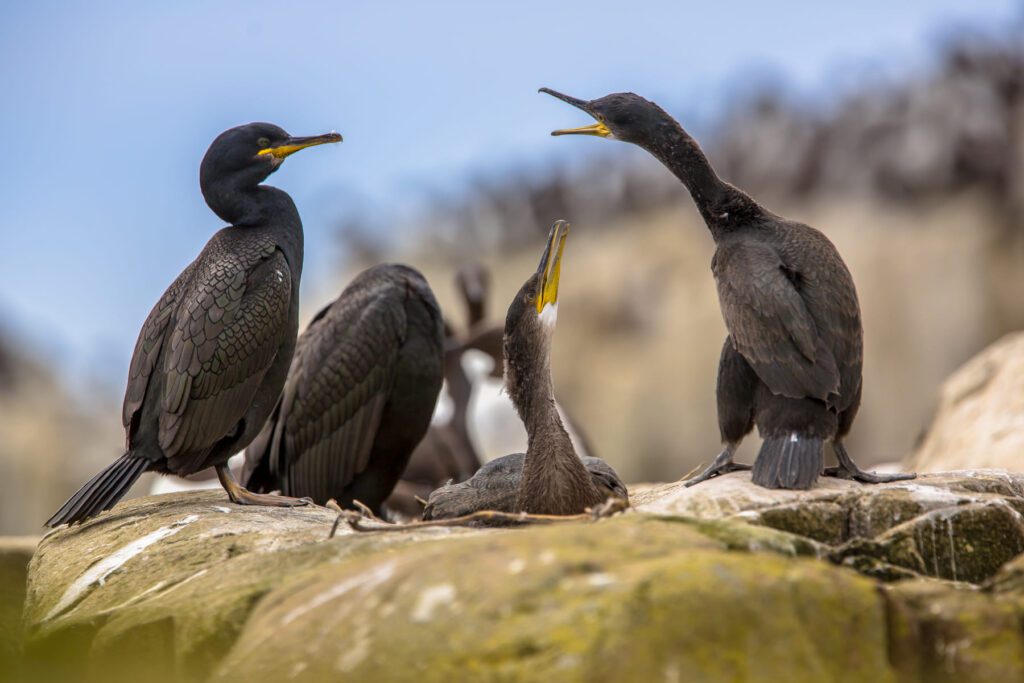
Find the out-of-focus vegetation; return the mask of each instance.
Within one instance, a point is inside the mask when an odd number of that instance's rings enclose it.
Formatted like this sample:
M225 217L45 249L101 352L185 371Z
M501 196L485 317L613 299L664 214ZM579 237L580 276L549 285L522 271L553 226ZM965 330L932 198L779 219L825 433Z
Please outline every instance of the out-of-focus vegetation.
M864 464L903 458L927 423L940 381L975 352L1007 331L1024 327L1024 43L1019 32L1002 41L959 40L948 45L932 70L897 83L864 85L823 106L812 107L769 91L743 99L700 138L723 177L753 194L774 211L817 227L835 242L853 272L861 298L867 338L864 403L851 440L852 453ZM555 363L556 389L596 447L629 481L677 478L719 450L713 386L724 333L709 267L713 244L681 185L655 161L620 144L593 140L587 162L543 172L487 169L454 198L436 200L400 233L415 236L401 245L365 236L396 234L393 225L377 226L355 216L342 217L345 261L334 287L316 291L333 298L354 271L380 260L403 260L424 270L445 308L460 323L452 280L456 268L469 259L481 260L494 270L491 317L500 321L510 298L536 263L540 239L554 219L566 218L575 225L565 261ZM0 533L32 532L73 489L120 452L118 397L73 393L32 353L6 338L0 340L0 468L6 486L0 509ZM307 283L305 313L319 308ZM750 459L758 441L751 438L742 457Z

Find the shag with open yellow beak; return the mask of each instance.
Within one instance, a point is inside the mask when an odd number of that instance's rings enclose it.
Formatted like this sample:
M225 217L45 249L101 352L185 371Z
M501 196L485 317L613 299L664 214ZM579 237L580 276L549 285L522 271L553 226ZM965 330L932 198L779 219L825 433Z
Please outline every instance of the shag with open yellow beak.
M557 308L562 258L569 229L566 221L557 221L552 227L538 268L524 283L510 305L506 318L503 345L507 391L527 430L528 444L526 453L507 455L490 462L465 482L445 486L432 493L424 513L424 519L443 519L486 509L562 515L576 514L614 497L629 499L626 489L612 468L597 458L580 459L555 407L550 365L552 340Z
M144 471L188 475L213 466L233 503L286 506L307 504L305 500L249 493L236 482L226 464L229 457L247 446L259 432L280 395L296 343L300 278L303 260L303 227L293 200L284 191L262 184L292 153L317 145L342 141L337 132L313 137L292 137L275 124L255 123L226 130L212 142L200 166L200 189L211 210L229 224L212 237L195 260L174 281L153 308L141 330L131 362L122 415L126 436L126 453L86 483L46 524L50 526L79 522L114 507Z
M689 481L689 485L751 466L733 462L733 453L755 424L764 441L752 469L752 482L768 488L809 489L823 472L824 444L830 440L839 465L823 473L873 483L912 479L914 474L877 474L860 469L846 451L843 440L851 428L861 400L863 352L863 336L859 306L853 279L834 245L821 232L768 211L746 193L720 179L696 141L658 105L632 93L617 93L586 102L543 87L542 91L590 114L598 123L588 127L554 131L552 135L595 134L636 144L660 160L686 186L718 247L712 262L723 318L729 333L724 343L719 366L717 394L719 426L725 446L707 469Z
M557 318L558 294L562 256L570 225L564 221L557 221L551 230L549 236L549 241L543 255L537 271L537 290L534 294L536 310L540 320L549 327L553 327Z

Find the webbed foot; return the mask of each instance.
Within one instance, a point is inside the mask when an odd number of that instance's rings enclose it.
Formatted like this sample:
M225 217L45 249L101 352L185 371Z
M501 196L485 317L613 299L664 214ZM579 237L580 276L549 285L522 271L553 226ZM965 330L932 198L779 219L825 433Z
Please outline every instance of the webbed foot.
M882 474L864 471L857 466L847 452L844 445L840 442L834 442L833 446L839 465L835 467L827 467L823 472L823 476L851 479L864 483L876 484L916 479L916 473L888 473Z
M730 444L715 458L711 465L699 474L690 479L685 482L685 486L689 487L720 475L735 471L740 471L753 469L751 465L733 462L733 457L736 446Z
M215 467L219 480L233 503L241 505L252 505L276 507L295 507L311 505L315 502L309 497L297 498L274 494L262 494L251 492L239 484L227 465Z

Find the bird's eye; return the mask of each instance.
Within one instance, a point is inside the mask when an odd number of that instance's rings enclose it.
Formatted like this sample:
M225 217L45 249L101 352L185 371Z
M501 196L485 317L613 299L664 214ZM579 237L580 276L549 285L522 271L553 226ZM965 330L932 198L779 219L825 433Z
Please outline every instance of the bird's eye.
M260 137L257 142L260 148L266 148L270 146L270 142L269 138L265 137Z
M527 293L525 298L527 303L533 303L535 299L535 295L532 293Z

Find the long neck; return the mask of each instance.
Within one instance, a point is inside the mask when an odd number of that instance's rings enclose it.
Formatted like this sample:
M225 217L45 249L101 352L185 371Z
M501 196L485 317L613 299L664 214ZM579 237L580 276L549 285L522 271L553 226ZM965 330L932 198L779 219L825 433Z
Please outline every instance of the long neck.
M547 346L543 344L537 355L527 367L520 367L516 377L511 379L515 387L513 399L526 428L528 443L519 490L517 494L517 508L524 511L553 514L570 514L579 512L598 501L600 496L582 462L577 455L556 408L550 371L550 358Z
M565 430L555 404L548 356L545 354L538 365L526 380L524 389L523 405L517 406L526 428L528 439L528 458L532 451L546 457L575 456L572 444Z
M662 162L687 188L702 214L711 209L725 190L726 185L717 175L698 143L674 120L670 119L660 124L659 134L642 145L646 149Z

